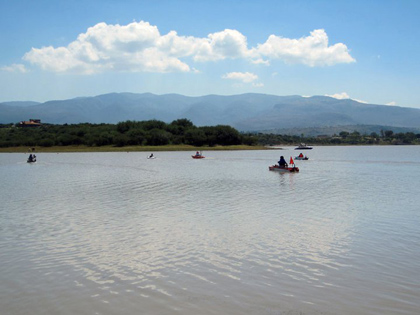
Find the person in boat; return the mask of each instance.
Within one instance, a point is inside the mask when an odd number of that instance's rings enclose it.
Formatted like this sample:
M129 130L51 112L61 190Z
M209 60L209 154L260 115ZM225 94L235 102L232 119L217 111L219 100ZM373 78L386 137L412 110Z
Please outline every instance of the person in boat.
M199 155L200 157L200 154L198 150L196 153L197 158Z
M280 160L278 162L280 168L286 168L288 165L283 156L280 156Z
M299 156L301 158L303 158L304 157L302 153L300 153Z
M30 154L28 159L29 161L33 161L33 157L32 154Z
M154 156L152 152L149 157L149 158L153 158Z

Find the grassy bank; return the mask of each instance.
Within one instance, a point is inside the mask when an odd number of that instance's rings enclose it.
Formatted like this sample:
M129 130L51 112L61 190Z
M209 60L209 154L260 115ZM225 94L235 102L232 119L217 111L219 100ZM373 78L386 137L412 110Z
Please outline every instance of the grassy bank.
M98 147L94 146L84 146L61 146L43 147L35 146L33 151L38 153L43 152L59 153L84 152L148 152L171 151L204 151L227 150L266 150L267 148L263 146L251 146L243 145L225 146L203 147L196 147L188 145L175 145L153 146L126 146L122 147L110 146L102 146ZM0 153L28 153L33 148L23 147L10 147L8 148L0 148Z

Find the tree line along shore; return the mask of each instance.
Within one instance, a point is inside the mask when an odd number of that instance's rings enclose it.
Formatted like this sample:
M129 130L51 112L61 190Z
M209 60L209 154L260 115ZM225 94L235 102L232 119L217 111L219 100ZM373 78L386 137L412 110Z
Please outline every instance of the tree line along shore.
M268 133L242 133L230 126L224 125L196 127L189 119L179 119L168 123L159 120L137 121L126 121L115 124L95 124L87 123L58 125L52 124L44 124L34 127L19 127L19 124L0 124L0 152L14 152L27 151L28 147L47 152L52 151L70 152L75 151L132 151L193 150L203 148L207 150L260 149L269 146L292 146L303 142L313 145L377 145L420 144L420 135L411 132L401 133L395 133L391 130L383 130L379 133L361 134L356 131L351 133L343 131L336 135L329 136L306 137L302 135L283 135Z

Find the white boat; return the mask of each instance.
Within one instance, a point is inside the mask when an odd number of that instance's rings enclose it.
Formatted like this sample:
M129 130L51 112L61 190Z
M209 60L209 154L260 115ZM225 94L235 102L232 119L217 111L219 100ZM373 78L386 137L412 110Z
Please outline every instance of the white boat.
M313 148L308 146L304 143L301 143L297 148L296 146L295 150L309 150Z

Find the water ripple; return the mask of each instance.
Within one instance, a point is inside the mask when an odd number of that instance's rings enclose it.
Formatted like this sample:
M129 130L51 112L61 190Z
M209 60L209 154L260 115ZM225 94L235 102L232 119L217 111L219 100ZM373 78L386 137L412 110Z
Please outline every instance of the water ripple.
M390 153L385 160L370 156L365 158L368 163L360 163L359 155L345 147L346 159L333 147L313 152L315 158L300 164L300 174L279 174L267 171L267 166L278 158L276 152L210 152L207 160L195 161L181 152L163 152L152 163L140 154L76 154L40 155L38 165L15 164L11 156L0 158L0 169L7 185L0 193L4 206L0 210L0 248L1 270L0 301L10 313L20 314L24 310L32 309L34 314L79 313L137 313L140 304L145 314L245 314L305 314L328 313L356 314L411 313L419 308L420 237L419 232L418 161L413 158L397 165ZM33 302L39 298L46 302L39 304Z

